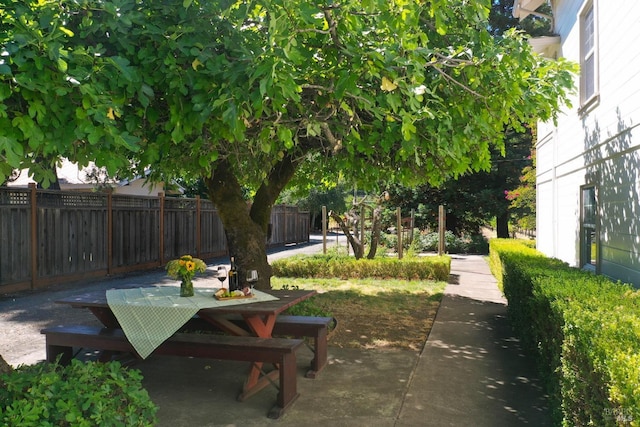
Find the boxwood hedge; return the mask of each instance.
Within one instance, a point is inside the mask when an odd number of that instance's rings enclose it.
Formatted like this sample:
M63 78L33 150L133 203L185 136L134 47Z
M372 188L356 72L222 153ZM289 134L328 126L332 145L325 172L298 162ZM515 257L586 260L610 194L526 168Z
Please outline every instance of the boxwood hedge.
M538 367L550 394L557 423L566 426L588 425L607 426L640 426L640 292L632 287L567 265L556 259L548 258L523 242L503 239L493 239L490 243L490 265L508 301L509 319L525 345L536 355Z
M271 263L274 275L281 277L333 278L350 279L365 278L425 280L447 281L449 277L451 260L448 256L407 257L402 259L392 258L356 259L352 257L328 254L329 255L299 255L275 261Z

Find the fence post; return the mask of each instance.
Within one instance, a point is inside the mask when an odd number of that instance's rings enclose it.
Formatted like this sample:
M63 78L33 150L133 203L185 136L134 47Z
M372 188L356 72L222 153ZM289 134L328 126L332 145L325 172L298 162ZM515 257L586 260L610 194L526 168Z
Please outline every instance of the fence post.
M364 205L361 206L360 219L360 236L359 236L361 241L363 250L363 255L364 253L365 239L365 221L366 209Z
M415 218L415 209L411 209L410 218L410 224L409 239L410 244L412 244L414 239Z
M201 257L201 199L198 194L196 197L196 249L197 257Z
M37 227L37 200L36 183L29 183L28 186L30 191L31 221L31 290L35 289L37 276L37 253L38 241L37 236L38 232Z
M401 208L397 207L396 211L397 219L397 241L398 249L397 247L398 254L398 258L401 259L403 258L403 246L402 237L403 231L401 213Z
M112 275L113 265L113 196L113 192L110 188L107 192L107 275Z
M327 254L327 247L326 243L327 235L327 210L326 206L322 206L322 226L323 246L323 254Z
M438 251L438 255L443 255L445 251L445 216L444 209L443 205L439 205L439 234Z
M164 201L165 203L164 197L164 193L159 191L158 195L159 201L159 256L160 266L164 265Z

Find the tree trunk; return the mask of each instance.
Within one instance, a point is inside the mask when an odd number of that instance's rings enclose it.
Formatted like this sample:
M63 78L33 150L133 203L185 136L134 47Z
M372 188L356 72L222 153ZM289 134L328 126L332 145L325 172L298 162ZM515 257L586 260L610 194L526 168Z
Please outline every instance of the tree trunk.
M508 224L509 217L508 213L504 213L496 216L496 226L497 238L510 238Z
M0 356L0 374L2 374L9 373L13 371L13 368L5 361L1 355Z
M232 167L226 159L219 160L215 163L211 177L204 179L210 199L217 209L225 231L230 256L234 256L238 271L241 286L246 284L246 274L248 270L257 270L259 279L254 285L255 289L271 289L270 279L272 275L272 269L267 260L266 247L267 236L272 208L279 194L292 177L298 164L286 156L275 166L258 190L251 207L243 197L242 187L234 175Z
M367 259L372 259L375 257L380 238L381 219L381 215L382 207L376 207L373 211L372 220L371 243Z
M355 259L361 259L364 253L364 249L362 241L352 234L348 226L340 216L335 213L336 212L331 211L328 215L336 221L345 235L354 252Z

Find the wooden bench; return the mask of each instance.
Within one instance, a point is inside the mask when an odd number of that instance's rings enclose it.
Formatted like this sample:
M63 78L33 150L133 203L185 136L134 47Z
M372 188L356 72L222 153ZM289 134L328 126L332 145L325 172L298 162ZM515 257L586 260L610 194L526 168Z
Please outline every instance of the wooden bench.
M240 337L224 335L176 333L157 348L153 354L269 363L276 364L280 368L273 372L279 375L279 390L276 404L268 413L269 418L278 418L291 406L298 396L296 378L296 350L303 344L303 340L279 338ZM134 349L121 330L87 326L57 326L40 331L46 335L46 356L48 362L55 362L59 355L61 364L68 364L73 357L73 347L101 350L136 353ZM238 396L238 400L244 400L271 382L268 373L261 379L260 386L250 390L245 390Z
M337 321L332 317L299 316L289 315L280 315L276 320L273 332L273 336L291 336L298 338L309 337L313 339L313 346L307 345L314 352L314 357L311 362L310 368L305 375L307 378L316 378L325 367L327 363L328 351L328 346L327 339L329 327L335 322L334 328L337 327Z
M336 319L332 317L300 316L287 315L280 315L276 319L273 331L273 336L292 336L296 338L312 338L314 344L310 345L304 341L314 354L314 356L310 364L310 368L305 375L308 378L316 378L322 370L326 367L328 354L328 345L327 341L328 331L332 323L337 323ZM214 326L200 318L195 317L185 324L185 330L198 331L208 331L215 330ZM226 317L237 325L246 329L248 328L246 324L240 316L228 316Z

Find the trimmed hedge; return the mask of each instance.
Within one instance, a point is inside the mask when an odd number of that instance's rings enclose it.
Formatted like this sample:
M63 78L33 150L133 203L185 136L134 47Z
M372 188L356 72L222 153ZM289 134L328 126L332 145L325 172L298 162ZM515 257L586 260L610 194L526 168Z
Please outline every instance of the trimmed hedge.
M559 260L548 258L521 241L494 239L490 241L490 266L508 301L508 310L510 321L525 345L536 354L538 366L551 397L554 419L565 426L595 425L600 426L640 426L640 292L632 287L567 265Z
M352 257L333 255L298 255L272 262L273 275L280 277L333 278L347 279L354 278L365 278L421 280L429 280L446 281L449 279L451 259L447 256L408 257L400 260L393 258L356 259Z

